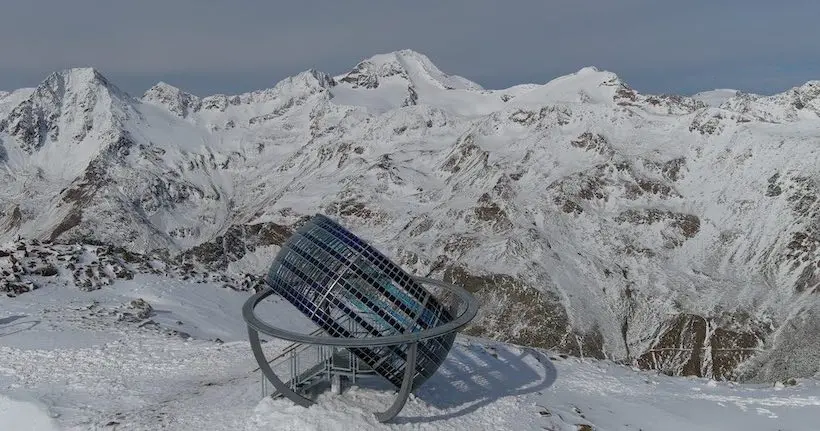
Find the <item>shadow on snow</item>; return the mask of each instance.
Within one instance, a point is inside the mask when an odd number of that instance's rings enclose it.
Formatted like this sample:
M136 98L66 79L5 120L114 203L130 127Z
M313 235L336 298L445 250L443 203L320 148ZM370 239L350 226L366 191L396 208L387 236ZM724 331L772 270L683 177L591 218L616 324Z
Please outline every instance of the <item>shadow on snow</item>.
M557 371L547 356L538 350L526 347L513 347L489 341L469 344L455 343L447 359L432 377L413 393L416 398L435 408L446 412L432 416L406 416L411 410L406 408L395 420L395 424L426 423L449 419L469 414L502 398L538 392L548 388L557 380ZM383 390L396 389L379 379L362 379L357 386Z
M29 317L26 315L16 315L7 317L0 318L0 337L7 336L22 332L31 329L40 323L40 321L36 320L21 322L17 322L19 319Z

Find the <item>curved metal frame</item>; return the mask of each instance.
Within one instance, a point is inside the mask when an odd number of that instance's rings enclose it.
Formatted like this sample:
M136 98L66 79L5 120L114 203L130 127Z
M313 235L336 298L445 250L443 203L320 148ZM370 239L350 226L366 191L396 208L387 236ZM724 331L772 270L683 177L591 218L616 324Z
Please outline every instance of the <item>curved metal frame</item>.
M419 341L443 336L461 329L476 316L478 309L478 302L471 294L462 288L434 279L419 277L413 277L416 281L444 288L455 294L466 306L463 312L453 320L443 325L398 335L366 338L314 336L274 327L255 316L254 309L261 301L275 293L269 286L265 289L251 296L244 304L242 310L243 317L247 324L249 339L253 353L261 371L278 392L300 406L308 407L316 403L292 390L276 375L268 362L261 347L259 332L276 338L303 344L343 347L373 347L399 345L404 344L408 345L407 363L402 383L396 398L387 411L374 413L379 422L388 422L402 410L411 392L413 378L416 371L417 350Z

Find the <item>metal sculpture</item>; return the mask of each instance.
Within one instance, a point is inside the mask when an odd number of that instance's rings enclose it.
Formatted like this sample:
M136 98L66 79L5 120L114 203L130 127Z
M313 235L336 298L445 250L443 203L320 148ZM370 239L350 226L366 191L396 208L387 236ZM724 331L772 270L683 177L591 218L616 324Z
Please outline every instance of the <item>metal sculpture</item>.
M243 316L247 324L252 349L261 370L279 394L306 408L315 402L296 391L293 384L287 384L277 377L261 349L259 333L300 344L347 349L355 361L362 363L399 389L397 398L387 411L375 414L378 420L386 422L395 417L403 407L410 393L432 376L444 360L453 344L456 332L475 317L478 306L474 298L465 290L436 280L411 276L377 250L326 216L317 214L291 236L282 246L265 279L266 287L251 297L243 306ZM255 316L254 308L266 298L274 294L283 297L320 328L312 334L299 333L272 326ZM424 284L438 291L438 296L425 289ZM332 379L334 367L324 367ZM291 383L299 377L292 374Z

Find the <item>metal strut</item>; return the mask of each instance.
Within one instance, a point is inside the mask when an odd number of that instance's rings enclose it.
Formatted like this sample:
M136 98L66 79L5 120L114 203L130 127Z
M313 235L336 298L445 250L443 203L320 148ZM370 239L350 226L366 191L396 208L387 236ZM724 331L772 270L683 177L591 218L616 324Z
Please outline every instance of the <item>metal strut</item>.
M402 410L411 392L413 378L416 372L416 363L418 342L409 343L409 348L403 381L395 400L391 406L386 411L373 413L377 420L383 423L390 421Z

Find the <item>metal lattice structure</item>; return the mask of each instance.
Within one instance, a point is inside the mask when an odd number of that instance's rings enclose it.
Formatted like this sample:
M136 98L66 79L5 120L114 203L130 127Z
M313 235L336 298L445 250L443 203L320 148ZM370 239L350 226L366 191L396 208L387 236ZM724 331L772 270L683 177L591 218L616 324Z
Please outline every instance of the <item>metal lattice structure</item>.
M278 379L261 351L258 332L297 343L345 349L355 359L347 364L362 365L399 388L397 400L387 412L376 414L380 421L390 420L401 410L409 394L432 376L445 359L454 342L456 331L471 321L477 311L477 304L471 295L462 289L435 280L413 277L377 250L329 218L322 215L316 215L292 235L282 246L265 279L267 287L249 299L243 308L253 350L260 368L279 393L304 406L313 402L295 391L292 382L301 377L292 375L289 385ZM259 319L254 313L255 306L267 297L274 294L284 298L320 328L312 334L301 334L272 326ZM343 352L333 352L324 369L332 377L333 371L332 360Z

